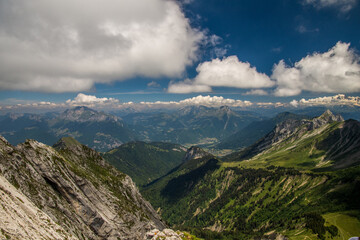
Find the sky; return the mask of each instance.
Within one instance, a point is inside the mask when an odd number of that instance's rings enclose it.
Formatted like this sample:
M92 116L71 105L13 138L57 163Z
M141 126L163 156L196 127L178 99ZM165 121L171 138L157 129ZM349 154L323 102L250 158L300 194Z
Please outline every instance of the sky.
M48 106L109 103L113 106L132 103L188 103L205 104L224 103L247 106L251 104L260 105L266 103L290 103L294 106L317 99L337 99L338 94L354 97L360 96L360 0L205 0L59 0L20 0L14 1L0 0L0 108L12 106Z

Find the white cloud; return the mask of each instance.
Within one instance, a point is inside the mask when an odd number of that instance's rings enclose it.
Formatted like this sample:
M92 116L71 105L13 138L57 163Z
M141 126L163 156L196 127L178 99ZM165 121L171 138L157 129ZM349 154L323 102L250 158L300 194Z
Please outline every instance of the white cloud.
M5 111L25 111L33 112L36 110L41 110L45 111L54 110L63 111L64 109L71 108L75 106L87 106L96 109L109 110L113 111L117 109L131 108L137 111L153 109L164 109L162 108L174 109L194 105L202 105L212 107L218 107L226 105L232 107L240 107L245 108L254 106L253 102L232 99L219 96L202 96L202 95L178 101L166 101L144 102L137 103L131 102L122 103L118 100L113 98L101 98L91 95L87 95L80 93L74 99L70 99L63 103L40 102L26 103L22 103L11 105L6 105L0 106L0 110Z
M296 108L299 106L299 102L297 100L293 100L289 103L290 105L291 106L292 106Z
M147 86L150 87L155 88L159 88L160 86L160 84L155 81L152 81L148 83Z
M157 77L161 76L174 77L179 77L188 65L192 64L197 58L197 52L199 45L205 38L204 33L191 27L176 1L156 0L67 0L57 1L35 0L30 1L24 0L11 1L5 0L0 0L0 89L53 92L71 92L88 90L93 87L95 83L106 83L114 81L123 80L136 76Z
M70 99L66 101L66 105L67 104L71 106L77 105L75 106L82 105L100 105L119 104L119 100L118 99L110 98L97 98L96 96L83 94L84 93L80 93L72 100Z
M350 44L346 43L338 42L335 46L325 53L314 53L303 58L292 67L286 66L283 60L274 66L273 73L271 77L272 79L276 80L277 86L275 93L276 96L292 96L300 94L303 90L315 92L321 92L336 93L341 92L345 93L352 92L360 92L360 69L359 56L351 49L349 49Z
M329 96L321 97L310 99L304 99L304 98L298 101L298 105L305 106L316 106L323 105L327 106L342 105L359 106L360 108L360 97L356 96L347 96L343 94L338 94L334 96ZM295 101L297 100L292 100Z
M272 87L275 83L265 74L257 72L256 67L251 67L248 62L240 62L236 56L230 56L221 60L217 58L210 61L199 64L197 68L198 75L192 80L185 80L184 82L174 83L170 83L168 91L174 93L183 93L198 92L202 89L211 90L211 87L231 87L248 89L251 88L261 88ZM176 92L177 89L181 89L181 91Z
M219 106L223 106L225 105L235 107L244 107L254 105L249 101L244 101L231 99L227 99L221 96L212 96L214 97L208 96L210 95L206 96L199 95L199 96L191 98L185 99L179 102L179 104L184 105L196 105L215 106L213 107Z
M185 81L177 83L171 82L169 83L168 90L166 90L170 93L185 93L204 92L212 92L212 90L210 86L204 85L199 85L188 79L185 80Z
M70 99L65 102L59 103L47 102L43 101L39 102L33 102L27 103L26 101L13 99L11 101L20 103L8 105L0 105L0 111L5 112L17 111L18 112L38 112L39 110L43 112L50 111L60 111L77 106L86 106L100 110L109 110L113 111L119 109L125 109L130 108L134 111L147 111L150 109L175 109L187 106L198 105L202 105L212 107L218 107L226 105L232 107L247 109L260 108L265 108L269 109L273 108L294 107L323 106L329 106L344 105L360 107L360 96L347 96L341 94L310 99L293 100L289 103L275 102L253 102L245 100L238 100L229 98L225 98L221 96L202 96L202 95L178 101L166 101L144 102L137 103L131 102L120 103L119 100L112 98L99 98L95 96L82 94L80 92L74 99Z
M261 95L265 96L263 95L268 95L268 92L264 91L266 90L258 89L255 89L251 90L243 94L244 95L257 95L261 96Z
M223 48L215 47L213 51L215 55L217 58L224 57L226 55L228 50L225 48Z
M349 11L357 4L357 0L304 0L303 3L305 4L312 5L318 9L331 7L338 8L341 12L345 12L344 13Z

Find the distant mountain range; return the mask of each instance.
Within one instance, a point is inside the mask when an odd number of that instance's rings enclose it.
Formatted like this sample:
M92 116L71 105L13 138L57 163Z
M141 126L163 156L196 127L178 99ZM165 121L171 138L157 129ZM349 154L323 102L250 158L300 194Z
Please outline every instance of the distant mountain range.
M70 136L75 138L88 146L100 151L104 151L118 146L126 142L131 141L136 139L136 133L132 132L120 118L103 112L99 112L86 107L77 107L65 111L59 114L45 115L23 114L9 114L0 121L0 133L5 137L13 144L17 144L22 142L26 139L35 139L46 144L53 145L60 137Z
M136 132L144 139L152 141L163 141L181 144L196 145L216 143L216 142L229 136L254 121L263 119L257 114L249 112L240 112L232 111L229 107L225 106L218 108L213 108L202 106L189 106L172 113L149 113L145 114L141 113L131 114L123 117L124 121Z
M26 139L35 139L46 144L52 145L61 137L71 136L86 145L100 151L107 151L117 147L124 143L136 140L169 142L181 144L204 144L217 142L252 122L252 121L262 119L258 115L247 112L234 112L225 106L220 108L210 108L202 106L184 108L177 112L171 113L143 113L131 114L121 118L113 115L98 111L85 107L76 107L65 111L61 113L55 113L42 115L28 114L9 114L0 118L0 133L5 137L13 144L17 144L22 142Z

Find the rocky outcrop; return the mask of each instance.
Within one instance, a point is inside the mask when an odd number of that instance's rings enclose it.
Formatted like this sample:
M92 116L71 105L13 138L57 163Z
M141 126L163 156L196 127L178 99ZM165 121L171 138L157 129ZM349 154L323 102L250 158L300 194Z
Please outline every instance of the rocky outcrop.
M207 156L211 157L212 155L209 153L198 147L194 146L191 146L187 151L184 157L183 163L193 159L199 159Z
M53 148L33 140L29 140L15 147L9 144L4 138L0 137L0 172L18 191L24 195L39 209L70 236L80 239L142 239L146 232L155 228L162 229L166 226L161 222L160 218L150 204L143 199L131 178L112 167L95 151L73 140L62 140ZM28 239L42 239L33 237ZM6 203L1 202L2 206ZM33 226L37 228L38 224Z
M179 232L176 232L171 229L164 229L161 231L158 229L154 229L148 232L147 232L144 238L144 240L161 240L159 239L168 240L182 240L184 236L184 234L178 231Z

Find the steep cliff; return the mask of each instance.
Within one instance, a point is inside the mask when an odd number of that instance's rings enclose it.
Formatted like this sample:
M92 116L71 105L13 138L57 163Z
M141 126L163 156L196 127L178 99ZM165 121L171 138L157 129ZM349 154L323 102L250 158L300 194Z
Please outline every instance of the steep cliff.
M12 219L15 223L8 225L1 223L1 231L4 236L9 236L15 239L43 239L139 239L143 238L146 232L154 228L163 229L165 226L150 204L142 198L131 178L112 167L95 151L83 145L71 138L65 138L59 141L53 148L33 140L29 140L15 147L9 144L4 138L0 136L0 175L5 178L4 185L8 181L22 197L12 199L19 204L23 204L27 198L30 203L26 207L32 211L24 209L23 217L38 221L31 216L31 211L38 213L40 209L42 214L38 218L49 225L59 235L41 235L41 224L32 225L35 233L21 233L10 226L18 226L16 217L10 217L14 213L5 205L10 203L1 201L2 207L8 209L7 216L0 219ZM3 195L8 189L2 188Z

